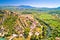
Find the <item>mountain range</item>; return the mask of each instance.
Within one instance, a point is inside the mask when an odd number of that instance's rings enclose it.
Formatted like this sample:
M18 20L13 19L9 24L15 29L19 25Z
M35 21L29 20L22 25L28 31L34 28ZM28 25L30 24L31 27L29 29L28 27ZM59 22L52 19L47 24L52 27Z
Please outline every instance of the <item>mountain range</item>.
M33 11L53 11L60 10L60 7L55 8L51 8L43 7L37 8L39 7L34 7L27 5L21 5L19 6L0 6L0 9L8 9L13 10L17 10L24 11L22 10Z

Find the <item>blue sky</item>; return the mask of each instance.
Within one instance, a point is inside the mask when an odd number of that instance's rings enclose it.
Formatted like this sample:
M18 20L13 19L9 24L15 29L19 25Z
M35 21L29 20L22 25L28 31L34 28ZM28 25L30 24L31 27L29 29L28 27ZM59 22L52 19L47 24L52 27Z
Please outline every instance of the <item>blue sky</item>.
M35 7L50 7L48 8L59 7L60 5L60 0L0 0L0 6L4 6L7 5L5 6L10 5L16 6L23 5L29 5Z

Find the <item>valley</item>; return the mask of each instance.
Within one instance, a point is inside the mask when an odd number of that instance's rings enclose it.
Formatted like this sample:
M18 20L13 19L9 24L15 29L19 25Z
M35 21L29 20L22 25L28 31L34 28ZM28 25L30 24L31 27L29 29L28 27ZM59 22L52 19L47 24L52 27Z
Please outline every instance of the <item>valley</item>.
M0 39L3 40L55 40L57 36L58 39L60 36L60 13L58 9L56 7L56 11L54 7L54 10L52 7L51 9L47 8L41 8L39 9L34 7L28 6L20 6L16 7L12 6L9 6L5 7L0 7ZM21 11L21 9L22 9L22 10ZM45 11L45 9L46 9L46 10ZM38 11L39 10L41 11Z

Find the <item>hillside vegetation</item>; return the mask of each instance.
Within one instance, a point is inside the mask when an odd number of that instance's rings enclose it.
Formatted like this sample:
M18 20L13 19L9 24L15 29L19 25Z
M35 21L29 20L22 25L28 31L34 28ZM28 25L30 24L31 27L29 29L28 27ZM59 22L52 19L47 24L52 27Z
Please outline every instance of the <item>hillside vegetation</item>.
M58 12L58 15L56 11L55 13L57 14L51 13L53 14L49 13L53 11L44 12L30 11L22 11L18 10L20 11L16 10L13 9L13 11L8 9L9 10L0 10L0 37L5 38L7 39L5 40L55 40L56 37L60 37L60 16Z

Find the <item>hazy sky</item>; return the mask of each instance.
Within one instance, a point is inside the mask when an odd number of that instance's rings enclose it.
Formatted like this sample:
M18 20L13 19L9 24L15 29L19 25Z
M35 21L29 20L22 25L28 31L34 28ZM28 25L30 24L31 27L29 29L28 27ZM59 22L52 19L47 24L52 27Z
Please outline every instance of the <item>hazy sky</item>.
M0 6L11 5L17 6L22 5L30 5L36 7L51 7L49 8L55 7L59 7L60 5L60 0L0 0Z

